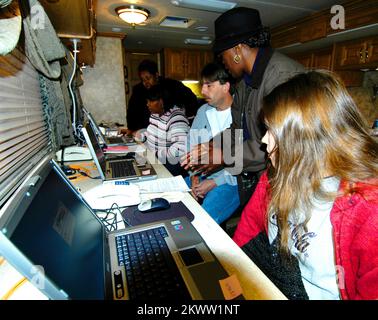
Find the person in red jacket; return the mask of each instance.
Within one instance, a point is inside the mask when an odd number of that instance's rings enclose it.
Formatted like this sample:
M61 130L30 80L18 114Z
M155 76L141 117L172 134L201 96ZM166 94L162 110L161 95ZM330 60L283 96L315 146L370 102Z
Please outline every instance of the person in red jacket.
M296 76L277 87L264 99L262 114L267 130L262 142L266 144L271 165L260 179L255 192L244 210L234 235L233 239L289 299L378 299L378 143L369 133L369 128L346 89L335 75L324 71L310 71Z

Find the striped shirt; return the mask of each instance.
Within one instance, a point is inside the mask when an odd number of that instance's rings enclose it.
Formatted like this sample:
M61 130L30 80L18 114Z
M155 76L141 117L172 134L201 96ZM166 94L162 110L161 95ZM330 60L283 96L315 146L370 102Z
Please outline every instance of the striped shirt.
M175 106L168 111L161 115L155 114L151 114L149 121L150 123L147 129L147 142L148 148L154 152L162 163L166 163L166 159L172 159L176 158L176 163L178 158L186 152L187 136L190 128L188 120L185 115L185 111Z

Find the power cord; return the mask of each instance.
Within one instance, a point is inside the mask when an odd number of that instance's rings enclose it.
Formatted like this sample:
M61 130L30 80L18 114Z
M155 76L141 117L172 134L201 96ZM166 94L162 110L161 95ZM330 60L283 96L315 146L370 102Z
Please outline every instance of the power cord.
M79 134L78 131L76 127L76 99L74 93L72 89L72 84L74 77L76 73L77 61L77 54L79 51L77 48L78 39L72 39L73 45L74 46L73 51L73 58L74 62L73 67L72 74L70 78L68 87L71 95L73 107L72 114L72 122L73 132L77 138Z
M118 224L117 218L117 214L121 215L122 211L127 207L119 207L117 203L113 203L111 207L110 208L105 210L95 209L93 210L97 216L104 225L105 226L107 231L109 232L117 230L117 222Z
M92 176L88 173L80 168L73 166L61 165L62 168L64 172L69 178L70 179L76 179L77 177L73 175L77 174L80 174L91 179L96 179L99 177L94 177Z

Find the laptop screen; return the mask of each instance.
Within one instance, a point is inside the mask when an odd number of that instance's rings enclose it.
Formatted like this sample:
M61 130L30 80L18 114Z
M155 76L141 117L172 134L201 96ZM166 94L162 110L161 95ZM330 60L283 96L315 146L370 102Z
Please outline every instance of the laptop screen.
M103 240L104 229L100 221L96 219L88 207L82 202L71 188L54 170L50 170L46 178L25 211L9 238L13 243L34 265L42 266L46 276L60 288L64 290L71 299L105 299ZM29 201L26 194L21 203L12 216L20 216L19 211L25 210L26 205Z
M88 134L90 141L92 145L97 158L100 165L103 173L106 172L106 160L105 155L99 143L95 133L93 130L92 126L88 123L85 127L86 130Z
M101 143L106 144L105 138L99 127L96 122L91 113L88 111L83 107L84 112L86 115L90 123L93 130L98 137L102 140Z

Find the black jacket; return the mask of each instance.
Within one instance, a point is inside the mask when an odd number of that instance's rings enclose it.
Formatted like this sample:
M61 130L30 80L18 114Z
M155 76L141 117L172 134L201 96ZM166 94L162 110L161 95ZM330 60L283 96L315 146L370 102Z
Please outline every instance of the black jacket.
M265 133L265 129L261 121L260 114L262 108L263 98L269 94L274 88L281 84L300 72L304 72L304 67L300 64L284 55L269 48L261 49L261 60L256 62L250 80L250 84L246 84L246 81L242 80L237 84L231 110L232 110L231 139L224 139L226 150L233 150L232 154L243 158L236 162L239 164L232 170L231 174L237 174L241 172L260 172L266 168L266 156L265 149L261 147L262 143L261 140ZM243 118L244 116L247 131L243 130ZM222 133L231 133L227 130ZM242 164L242 168L238 167Z

